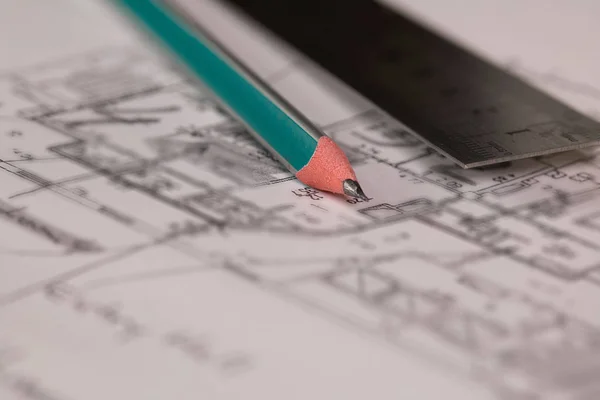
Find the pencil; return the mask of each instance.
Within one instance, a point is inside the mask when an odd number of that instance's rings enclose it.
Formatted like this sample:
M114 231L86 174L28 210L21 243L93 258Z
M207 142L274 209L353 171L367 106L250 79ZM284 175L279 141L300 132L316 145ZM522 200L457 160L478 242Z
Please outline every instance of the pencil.
M113 0L131 17L145 27L145 31L158 40L200 84L210 91L221 105L240 120L254 138L274 155L304 185L320 190L361 199L367 199L357 180L356 175L347 157L339 146L330 138L324 134L305 117L270 88L197 24L157 1L147 0Z

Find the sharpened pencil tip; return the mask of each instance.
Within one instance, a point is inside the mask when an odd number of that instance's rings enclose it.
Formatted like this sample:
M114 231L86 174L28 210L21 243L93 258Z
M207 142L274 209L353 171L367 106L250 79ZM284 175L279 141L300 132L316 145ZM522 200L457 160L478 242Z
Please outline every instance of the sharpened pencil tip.
M351 197L365 201L371 200L364 193L357 181L355 173L347 157L339 146L329 137L324 136L319 139L313 155L309 161L301 170L296 173L296 177L307 186L320 190Z
M364 200L369 200L363 191L361 187L357 181L351 179L347 179L343 181L343 188L344 194L351 197L358 198Z

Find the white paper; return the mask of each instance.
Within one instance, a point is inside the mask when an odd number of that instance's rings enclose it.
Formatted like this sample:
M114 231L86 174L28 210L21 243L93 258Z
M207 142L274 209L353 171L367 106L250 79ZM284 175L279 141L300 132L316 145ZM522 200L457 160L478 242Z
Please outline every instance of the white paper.
M600 162L594 149L523 161L491 171L461 170L421 145L397 122L382 117L371 105L287 49L283 49L209 1L195 1L194 9L252 68L346 148L370 202L354 202L304 188L244 133L237 123L186 82L114 14L99 4L69 1L56 2L52 17L26 28L15 22L44 1L25 0L0 3L0 23L17 25L22 38L0 48L9 62L0 84L0 399L102 400L295 399L597 399L600 392L600 204ZM592 91L573 92L539 76L561 70L563 79L578 82L576 63L557 54L552 64L527 77L584 110L600 109ZM461 20L426 9L432 2L412 3L411 11L447 22L454 36L471 37ZM512 55L498 43L498 63L519 57L523 72L539 66L521 45ZM480 31L482 53L493 54L492 42ZM600 78L588 75L585 87L600 87ZM581 61L599 62L582 48ZM571 12L590 13L581 1ZM578 30L563 26L565 35Z

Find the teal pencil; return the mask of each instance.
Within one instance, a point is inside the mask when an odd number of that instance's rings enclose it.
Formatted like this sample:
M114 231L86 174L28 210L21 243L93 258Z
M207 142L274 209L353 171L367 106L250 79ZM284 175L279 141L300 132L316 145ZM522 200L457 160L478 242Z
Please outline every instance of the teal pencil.
M341 149L301 114L273 91L195 23L188 23L186 18L159 1L145 0L112 0L141 25L205 87L209 89L224 107L244 124L255 139L267 149L305 185L321 190L362 199L366 199L348 159Z

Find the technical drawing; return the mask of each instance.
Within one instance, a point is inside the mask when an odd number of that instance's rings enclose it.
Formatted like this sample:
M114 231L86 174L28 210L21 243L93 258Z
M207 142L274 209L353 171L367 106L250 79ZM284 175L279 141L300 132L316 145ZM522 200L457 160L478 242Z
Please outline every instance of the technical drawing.
M101 299L104 288L154 283L178 274L225 274L314 310L325 320L343 320L377 340L437 355L441 369L448 363L484 385L500 399L592 399L600 395L600 247L600 160L593 149L530 159L488 168L464 170L426 147L401 126L373 109L323 127L345 149L366 186L369 201L345 200L304 187L249 136L238 122L149 54L116 48L18 72L0 82L1 95L19 108L1 109L0 152L0 258L2 265L24 265L39 251L54 251L56 256L35 258L37 271L9 281L0 273L0 322L3 311L37 295L36 300L80 307L132 335L145 333L142 323L114 308L100 307L77 299L89 292ZM200 346L178 331L164 340L174 347ZM0 388L6 380L0 341ZM209 357L195 347L196 361Z

